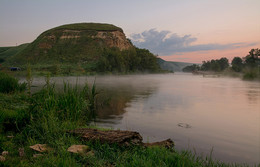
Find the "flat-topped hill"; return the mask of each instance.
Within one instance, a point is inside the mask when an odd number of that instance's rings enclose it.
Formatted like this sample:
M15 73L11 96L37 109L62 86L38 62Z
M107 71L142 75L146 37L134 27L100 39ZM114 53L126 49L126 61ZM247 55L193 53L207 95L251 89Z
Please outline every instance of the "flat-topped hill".
M20 52L12 56L7 57L5 63L6 64L14 66L20 66L29 63L34 65L39 64L51 65L54 64L76 64L88 71L103 71L101 72L112 71L124 72L133 71L158 71L160 68L156 60L157 58L147 50L143 49L139 49L134 46L129 39L127 39L122 29L111 24L91 23L77 23L75 24L69 24L56 27L48 30L39 35L33 42L29 44Z

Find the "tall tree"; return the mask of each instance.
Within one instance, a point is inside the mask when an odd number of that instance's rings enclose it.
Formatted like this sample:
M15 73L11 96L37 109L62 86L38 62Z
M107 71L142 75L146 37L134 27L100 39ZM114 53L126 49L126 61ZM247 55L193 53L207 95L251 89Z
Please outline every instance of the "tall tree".
M229 63L227 58L224 57L218 60L217 61L220 67L220 71L222 71L229 67Z
M256 65L260 65L260 49L256 48L258 49L251 49L248 55L245 57L244 58L245 65L248 67L253 67L251 68L258 66Z
M239 57L234 57L231 63L232 67L233 70L237 72L243 71L242 70L243 66L243 60Z

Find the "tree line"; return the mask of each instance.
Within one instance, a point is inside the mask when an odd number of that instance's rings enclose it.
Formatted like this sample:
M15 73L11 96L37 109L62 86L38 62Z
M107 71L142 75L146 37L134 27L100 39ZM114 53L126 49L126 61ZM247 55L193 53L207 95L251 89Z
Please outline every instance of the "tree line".
M150 52L149 50L145 49L134 48L132 49L121 51L117 48L106 48L99 59L96 68L93 70L100 72L118 72L122 73L133 72L146 72L144 71L151 72L158 72L161 70L157 62L157 57Z
M222 72L223 71L229 68L236 72L242 72L245 70L259 70L260 62L260 49L256 48L258 49L251 49L249 52L249 54L242 58L240 57L234 57L231 62L231 64L229 64L229 60L225 57L218 59L213 59L209 61L203 61L201 66L196 64L194 64L190 66L186 66L183 70L185 72L204 71Z

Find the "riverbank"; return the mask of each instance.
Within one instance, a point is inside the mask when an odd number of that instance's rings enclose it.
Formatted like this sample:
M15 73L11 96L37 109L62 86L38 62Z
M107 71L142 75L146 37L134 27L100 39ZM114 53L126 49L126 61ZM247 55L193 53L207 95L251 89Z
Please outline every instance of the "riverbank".
M236 72L230 69L227 69L221 72L207 71L193 71L192 74L197 75L202 75L204 77L222 77L220 76L229 77L240 78L240 79L252 81L260 81L260 74L259 70L255 69L247 69L242 72Z
M83 90L78 89L78 87L65 84L62 92L57 92L55 86L49 83L46 77L46 85L38 92L30 95L25 91L20 92L16 90L6 93L0 93L1 104L0 108L1 112L1 129L0 143L1 153L8 150L8 154L4 156L5 161L1 162L4 166L97 166L234 166L234 164L226 164L212 159L209 152L209 157L202 157L194 152L188 151L179 151L175 149L168 149L160 147L147 148L138 146L123 147L116 144L102 144L98 142L87 142L76 136L71 135L65 132L73 129L85 127L89 127L88 124L95 117L96 99L98 99L100 94L96 90L95 84L91 87L85 86ZM85 155L74 154L67 151L70 146L75 144L80 145L87 145L93 152L93 154ZM36 144L46 144L52 149L47 152L39 153L29 148ZM236 165L239 166L249 166L247 165ZM39 156L34 156L38 154L42 154Z

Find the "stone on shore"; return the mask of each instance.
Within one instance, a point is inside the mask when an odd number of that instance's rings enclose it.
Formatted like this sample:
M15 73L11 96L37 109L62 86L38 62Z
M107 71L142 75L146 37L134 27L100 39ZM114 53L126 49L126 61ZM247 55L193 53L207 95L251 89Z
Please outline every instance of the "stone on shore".
M86 145L74 145L70 146L67 150L68 152L75 153L83 154L88 152L89 150L90 152L90 148Z
M30 146L31 149L42 153L45 152L49 151L52 149L50 148L45 144L36 144L32 146Z

